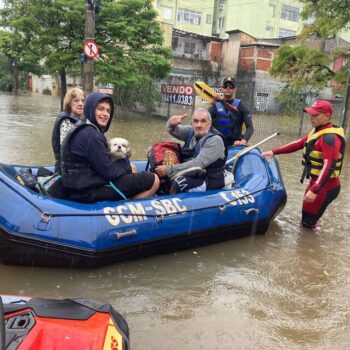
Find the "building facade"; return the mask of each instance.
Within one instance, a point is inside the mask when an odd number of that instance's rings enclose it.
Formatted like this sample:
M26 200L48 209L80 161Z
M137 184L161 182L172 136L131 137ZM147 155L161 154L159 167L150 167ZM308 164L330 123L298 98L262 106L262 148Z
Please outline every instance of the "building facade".
M215 22L213 28L213 33L223 38L227 38L227 32L237 29L248 33L253 36L261 38L273 38L294 36L300 33L303 26L303 22L300 15L302 10L302 4L295 0L268 0L252 2L243 2L239 0L218 0L217 11L215 17Z
M153 3L159 13L159 17L161 21L171 24L174 28L206 36L216 36L220 38L228 38L227 31L238 30L246 32L253 36L261 38L272 38L294 36L300 33L303 26L303 22L300 15L302 10L302 4L295 0L268 0L256 1L226 0L158 0Z
M217 0L204 0L206 1L198 0L156 0L156 8L159 13L159 17L161 21L171 24L174 28L206 36L212 36L213 19L215 4Z

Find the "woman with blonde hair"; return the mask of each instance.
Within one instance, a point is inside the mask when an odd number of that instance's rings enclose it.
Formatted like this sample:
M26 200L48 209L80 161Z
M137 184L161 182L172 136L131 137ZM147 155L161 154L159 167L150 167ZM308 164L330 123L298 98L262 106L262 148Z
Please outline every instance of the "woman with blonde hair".
M73 87L68 90L64 98L63 105L63 111L57 117L53 128L52 137L52 146L55 157L55 172L59 171L60 159L60 154L61 146L65 137L70 130L74 127L76 123L80 120L84 121L84 110L85 98L83 90L79 87Z

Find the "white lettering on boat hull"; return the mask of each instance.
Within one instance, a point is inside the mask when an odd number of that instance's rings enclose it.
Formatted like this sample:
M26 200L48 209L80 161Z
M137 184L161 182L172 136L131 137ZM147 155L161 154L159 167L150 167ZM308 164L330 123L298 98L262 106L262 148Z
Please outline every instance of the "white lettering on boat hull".
M123 224L131 224L148 220L147 214L150 212L155 216L160 215L173 215L187 211L187 207L183 205L181 199L177 198L167 199L153 200L144 207L141 203L125 204L114 207L105 207L103 211L107 220L111 225L116 226Z
M237 190L222 192L220 192L221 197L228 203L233 206L240 205L246 205L250 203L255 203L255 200L253 196L246 190L242 189L243 190Z

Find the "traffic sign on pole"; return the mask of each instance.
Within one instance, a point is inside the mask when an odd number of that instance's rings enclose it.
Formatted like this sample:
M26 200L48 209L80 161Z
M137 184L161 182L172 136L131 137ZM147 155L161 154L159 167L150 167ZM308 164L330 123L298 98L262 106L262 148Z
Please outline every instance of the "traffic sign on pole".
M86 57L92 59L98 56L99 49L97 45L92 39L85 41L83 47L83 51Z

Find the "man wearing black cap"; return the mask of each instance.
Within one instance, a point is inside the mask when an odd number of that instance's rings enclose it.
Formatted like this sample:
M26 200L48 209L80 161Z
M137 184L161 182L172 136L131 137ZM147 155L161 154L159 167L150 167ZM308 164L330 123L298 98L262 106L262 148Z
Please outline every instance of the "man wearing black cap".
M251 137L253 135L254 129L251 115L249 111L240 100L234 98L236 90L236 80L232 77L226 77L223 81L222 89L223 93L223 99L219 98L216 98L213 104L209 109L213 122L213 126L222 133L228 146L232 145L236 146L245 145ZM242 135L242 125L244 124L246 129L244 135Z
M261 156L271 158L277 154L291 153L304 148L303 159L304 170L300 181L303 183L304 177L311 179L305 191L302 210L302 226L309 228L315 228L317 222L324 213L329 204L339 195L341 185L339 177L342 165L345 147L344 129L331 124L330 119L333 112L332 104L328 101L324 100L316 100L310 108L304 108L304 112L309 114L311 123L313 127L309 134L296 141L275 149L261 153Z

